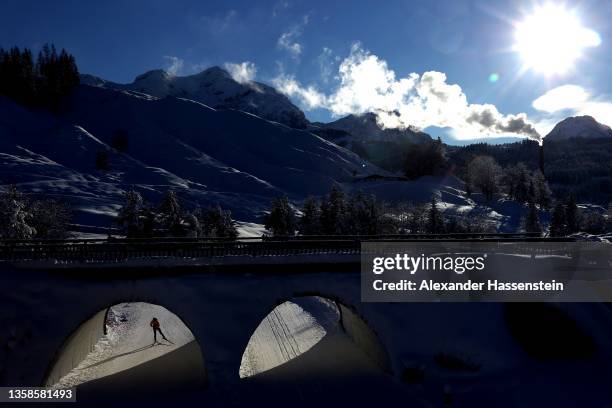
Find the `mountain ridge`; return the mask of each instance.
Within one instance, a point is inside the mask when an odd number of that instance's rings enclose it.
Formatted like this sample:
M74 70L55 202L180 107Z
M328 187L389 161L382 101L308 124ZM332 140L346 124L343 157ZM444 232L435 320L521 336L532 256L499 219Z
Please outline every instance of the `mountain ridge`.
M588 138L586 139L612 137L612 129L609 127L596 121L593 117L586 115L578 116L568 117L557 123L553 129L545 136L544 141L554 141L571 139L576 138Z
M272 87L262 83L251 81L241 83L232 78L229 72L217 66L213 66L193 75L183 76L175 76L161 69L151 70L137 76L132 83L120 84L87 74L81 75L82 83L86 85L134 91L158 97L170 96L191 99L217 109L236 109L259 116L265 119L281 123L296 129L305 129L309 123L302 111L289 100L289 98Z

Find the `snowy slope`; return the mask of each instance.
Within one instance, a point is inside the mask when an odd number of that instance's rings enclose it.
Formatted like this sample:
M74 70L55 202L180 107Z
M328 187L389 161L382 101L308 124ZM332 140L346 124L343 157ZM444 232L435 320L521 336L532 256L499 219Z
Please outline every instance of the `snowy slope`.
M256 82L241 83L234 80L230 74L225 70L215 66L207 69L197 74L183 77L170 75L163 70L153 70L140 75L131 84L118 84L88 75L82 75L82 83L89 85L110 88L131 90L159 97L172 96L191 99L219 109L235 109L251 113L266 119L282 123L294 128L303 129L309 124L302 111L297 107L284 95L267 85Z
M504 204L493 210L489 204L477 203L464 197L462 183L453 177L423 179L412 182L385 178L391 174L363 160L353 153L307 131L294 129L237 110L217 110L193 100L170 97L159 98L132 91L82 85L66 99L57 116L41 111L30 111L4 98L0 99L0 185L16 184L25 193L55 197L69 202L74 210L76 224L110 227L122 200L123 191L134 186L151 202L158 202L167 189L174 189L188 208L218 204L231 210L235 218L243 223L249 236L260 231L261 217L273 198L285 193L297 204L309 195L322 196L335 184L339 184L349 191L363 190L387 201L429 202L433 193L441 194L441 205L450 211L472 211L492 215L503 230L514 231L520 220L521 209ZM96 165L96 158L102 153L108 157L108 169L100 170ZM125 135L127 145L120 151L113 148L117 134Z
M143 162L166 170L200 184L207 190L218 190L275 195L281 191L297 195L315 194L328 190L332 183L351 180L355 174L371 174L381 171L362 161L355 155L308 132L296 130L238 111L218 111L194 101L174 98L153 99L140 97L129 93L83 86L65 104L63 114L67 121L83 126L103 141L110 142L117 129L128 133L129 143L126 153Z
M134 185L151 201L156 202L167 189L174 188L186 202L187 206L219 204L231 210L240 221L258 221L273 197L284 194L299 200L310 194L324 194L335 183L349 182L356 177L383 172L348 151L305 131L295 130L243 112L229 110L219 111L197 102L170 97L161 99L133 92L86 86L82 86L66 101L58 117L41 111L32 112L6 99L0 99L0 182L4 185L15 184L26 193L36 193L61 198L70 202L76 211L76 223L108 227L121 201L121 193ZM118 131L127 135L128 146L121 153L111 147ZM108 170L96 169L96 157L102 152L108 156Z

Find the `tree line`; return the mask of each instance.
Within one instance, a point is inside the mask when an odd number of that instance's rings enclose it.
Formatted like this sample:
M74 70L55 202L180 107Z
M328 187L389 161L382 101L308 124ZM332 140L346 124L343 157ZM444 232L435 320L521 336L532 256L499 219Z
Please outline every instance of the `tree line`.
M263 221L268 234L273 237L331 235L379 235L481 233L495 233L497 229L495 223L484 214L475 214L471 212L465 214L444 212L438 201L437 195L432 195L430 202L425 204L418 204L407 202L391 205L379 200L374 196L358 192L352 195L347 195L335 185L328 194L319 200L313 197L307 198L299 209L295 208L286 196L279 197L273 200L269 210ZM540 218L541 212L552 211L548 233L552 237L566 236L579 232L599 234L606 232L606 219L601 213L594 211L581 211L578 207L574 196L570 195L565 201L558 200L551 211L551 202L530 198L532 189L526 189L528 195L523 199L527 207L517 232L540 233L546 232ZM539 180L536 172L535 177Z
M373 235L416 234L472 233L492 232L494 229L485 217L472 216L468 219L459 215L448 215L440 210L437 198L433 195L430 203L422 205L404 203L392 206L379 200L374 196L358 192L348 196L335 185L326 196L319 200L313 197L307 198L299 211L293 207L286 196L279 197L273 200L269 212L264 218L264 225L270 235L278 237L301 235L309 236L320 235Z
M597 138L591 139L573 138L573 139L544 142L544 165L546 178L552 191L556 197L566 197L573 192L578 201L607 205L612 199L612 138ZM452 146L446 146L449 162L462 174L470 160L477 156L492 156L502 167L508 167L516 163L523 163L530 171L539 168L539 143L529 140L519 142L496 145L481 143L458 147Z
M0 94L9 97L17 102L28 106L37 107L56 108L63 96L68 93L79 84L79 73L74 57L63 49L58 53L54 45L45 44L40 51L35 62L31 50L26 48L21 50L17 47L13 47L8 50L0 49Z
M328 195L320 200L310 196L304 202L300 217L285 196L276 198L272 203L270 211L264 220L265 228L274 236L292 236L298 233L302 235L375 235L385 232L384 214L382 204L373 196L359 192L350 197L346 196L342 190L334 186Z
M176 237L185 237L198 238L209 237L235 239L238 235L235 221L231 218L231 211L223 209L218 205L203 209L198 206L190 211L186 210L174 190L168 190L159 203L155 205L145 200L140 193L132 189L124 192L124 201L116 217L116 223L127 238Z
M502 168L492 156L476 156L467 164L464 176L466 187L466 192L468 196L475 192L481 192L486 200L490 201L498 194L503 193L509 198L521 204L536 204L543 209L550 208L552 201L552 193L544 176L539 170L530 170L525 164L520 163Z
M0 239L64 239L70 236L68 230L72 217L71 209L66 203L53 199L39 199L31 198L23 194L14 186L9 186L4 192L0 193Z

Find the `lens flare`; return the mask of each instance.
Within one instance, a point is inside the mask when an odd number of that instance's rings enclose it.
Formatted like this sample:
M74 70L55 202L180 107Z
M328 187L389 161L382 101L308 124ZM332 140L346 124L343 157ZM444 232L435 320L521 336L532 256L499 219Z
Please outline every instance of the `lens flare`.
M602 42L598 33L590 29L584 27L574 13L558 5L549 4L544 6L537 8L521 22L516 24L515 30L515 51L519 52L527 67L547 75L561 74L571 69L575 63L582 55L583 49L587 47L596 47Z

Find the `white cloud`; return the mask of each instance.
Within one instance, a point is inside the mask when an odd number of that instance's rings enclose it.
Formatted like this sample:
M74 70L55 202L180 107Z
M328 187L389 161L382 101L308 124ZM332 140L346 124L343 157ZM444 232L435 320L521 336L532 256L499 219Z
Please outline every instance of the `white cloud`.
M297 98L306 109L310 110L326 106L327 102L327 97L312 86L304 87L299 84L295 77L289 75L281 74L272 80L273 85L281 92L289 96Z
M588 115L593 117L599 122L612 127L612 101L602 97L594 97L586 90L582 87L575 85L562 85L548 91L533 101L532 106L537 110L551 114L557 114L568 109L575 115ZM556 120L558 115L552 115Z
M286 32L282 33L277 42L277 45L280 49L288 51L295 60L299 59L303 49L302 44L297 41L297 40L302 34L304 27L308 24L309 20L309 16L305 15L300 23L293 26Z
M398 78L393 70L389 68L387 62L366 51L358 43L353 45L349 56L342 61L338 70L338 87L329 95L325 95L312 86L303 87L293 77L282 74L274 81L280 90L291 96L297 97L307 109L326 108L335 116L376 112L380 127L399 128L413 127L422 128L433 126L461 129L462 133L471 133L472 138L482 136L502 136L510 134L516 134L540 140L539 134L523 113L515 115L502 115L494 105L469 104L460 86L456 84L448 84L444 73L433 71L426 72L421 75L414 73Z
M182 70L184 65L184 61L182 59L175 56L163 56L163 58L167 60L168 64L165 70L169 75L175 76L179 74Z
M255 78L257 69L254 63L247 61L240 63L225 63L224 66L225 68L230 74L234 80L242 84L252 82Z
M549 112L549 113L567 109L577 109L585 103L589 98L589 94L580 86L568 84L554 88L539 97L532 102L532 106L539 111Z
M580 108L577 113L580 115L588 115L593 117L599 122L608 126L612 127L612 102L608 101L589 101Z

